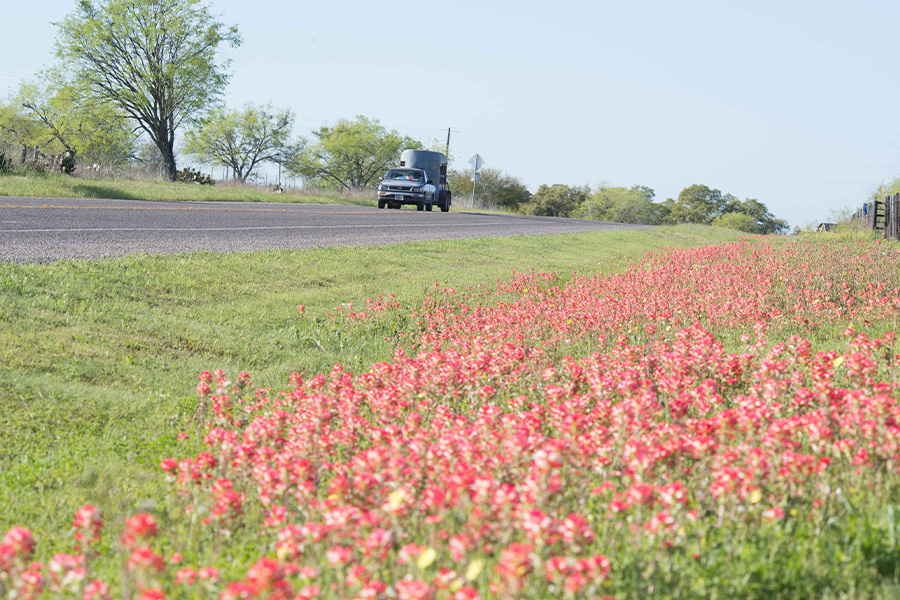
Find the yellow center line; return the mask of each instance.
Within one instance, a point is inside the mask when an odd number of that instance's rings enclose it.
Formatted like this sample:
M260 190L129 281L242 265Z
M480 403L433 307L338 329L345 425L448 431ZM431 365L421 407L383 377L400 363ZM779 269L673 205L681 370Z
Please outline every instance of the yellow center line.
M265 212L276 213L299 212L304 214L383 214L359 210L313 211L300 211L285 209L241 208L203 207L190 206L186 207L143 207L101 206L57 205L44 204L38 205L0 204L0 208L39 209L77 209L100 210L133 210L156 211L188 211L192 210L207 211L238 212Z

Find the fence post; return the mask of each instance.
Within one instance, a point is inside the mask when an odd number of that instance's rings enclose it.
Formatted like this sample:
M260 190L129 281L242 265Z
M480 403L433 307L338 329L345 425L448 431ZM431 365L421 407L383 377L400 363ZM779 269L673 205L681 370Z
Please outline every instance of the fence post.
M891 239L893 232L893 195L889 195L885 197L885 222L884 235L885 239Z
M885 211L885 239L892 239L894 236L894 219L895 215L894 204L894 195L888 195L885 199L886 208Z
M896 207L894 204L894 198L893 194L887 198L889 199L887 203L890 209L889 221L885 221L884 236L888 239L894 239L894 237L897 233L897 231L894 227L894 223L896 220L897 212Z
M892 239L900 239L900 193L898 193L893 195L892 200Z
M892 200L892 196L885 196L884 205L884 235L885 239L889 239L891 232L891 228L892 220L891 216Z
M889 195L886 199L885 224L885 239L892 239L894 235L894 200L893 195Z
M894 235L894 199L892 194L886 199L885 228L885 239L892 239Z
M883 211L884 236L886 239L889 235L889 225L890 221L889 216L889 212L891 204L891 196L885 196L883 201L884 207Z

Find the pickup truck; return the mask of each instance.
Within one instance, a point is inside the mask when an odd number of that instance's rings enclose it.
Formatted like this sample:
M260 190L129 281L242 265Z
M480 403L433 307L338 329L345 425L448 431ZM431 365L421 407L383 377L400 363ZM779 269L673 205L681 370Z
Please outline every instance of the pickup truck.
M426 210L431 211L436 204L444 212L448 212L451 202L451 196L447 181L447 161L442 153L420 150L405 150L401 155L400 166L390 169L378 186L378 208L399 208L403 205L415 205L418 211Z

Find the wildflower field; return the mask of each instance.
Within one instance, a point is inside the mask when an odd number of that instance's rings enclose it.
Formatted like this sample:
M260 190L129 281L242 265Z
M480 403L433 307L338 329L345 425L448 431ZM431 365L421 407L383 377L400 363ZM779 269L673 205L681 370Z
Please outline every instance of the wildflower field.
M894 339L900 307L900 246L875 240L760 239L652 253L617 273L521 272L456 288L436 283L416 307L396 300L388 289L359 306L339 305L326 317L342 331L380 335L394 355L354 373L338 363L325 373L292 373L286 389L258 388L251 373L210 369L199 374L193 408L179 415L181 434L177 453L159 457L158 478L169 492L160 501L112 526L104 523L102 506L87 505L72 514L68 551L43 555L26 522L8 527L0 545L0 592L18 600L31 598L285 600L320 598L472 599L565 598L893 598L900 594L900 353ZM301 328L311 319L302 305L293 309Z

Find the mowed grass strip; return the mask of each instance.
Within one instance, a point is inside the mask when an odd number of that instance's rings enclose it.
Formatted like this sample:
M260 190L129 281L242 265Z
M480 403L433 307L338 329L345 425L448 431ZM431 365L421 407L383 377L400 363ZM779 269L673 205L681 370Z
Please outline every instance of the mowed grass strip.
M227 182L212 186L189 184L150 179L83 178L56 174L30 173L22 175L0 175L0 197L69 198L80 198L161 201L229 201L369 205L376 204L374 192L363 194L316 193L288 188L279 194L260 186L236 184Z
M348 302L364 307L366 298L393 293L402 305L416 308L435 282L463 289L507 277L513 269L589 273L619 270L649 252L674 246L691 247L739 239L735 231L683 225L638 232L594 232L581 234L411 243L378 247L337 247L313 250L161 256L140 255L118 260L64 262L47 265L0 265L0 530L19 523L35 529L43 553L67 551L69 540L58 532L67 531L74 510L88 501L102 507L113 526L128 513L164 503L171 490L161 479L157 464L162 457L186 454L176 437L195 408L195 388L199 371L223 368L234 377L241 369L250 372L256 386L284 386L293 370L309 377L340 362L355 372L391 357L397 342L386 339L410 331L414 324L401 318L376 319L353 325L325 315ZM307 306L304 316L297 315L299 304Z

